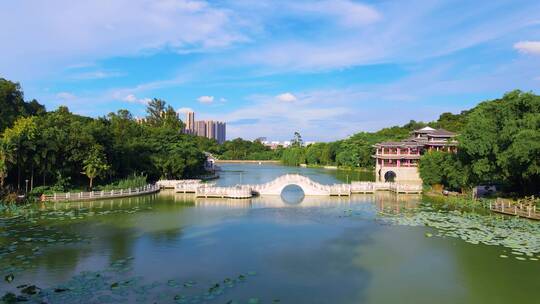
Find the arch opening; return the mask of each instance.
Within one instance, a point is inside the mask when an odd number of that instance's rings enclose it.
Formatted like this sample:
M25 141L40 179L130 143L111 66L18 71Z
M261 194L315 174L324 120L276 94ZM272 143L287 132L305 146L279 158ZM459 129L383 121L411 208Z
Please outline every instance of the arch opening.
M396 178L396 173L393 171L387 171L384 175L385 182L394 182Z
M303 189L299 186L295 184L289 184L283 188L280 194L282 201L287 204L292 205L296 205L300 204L303 200L305 196Z

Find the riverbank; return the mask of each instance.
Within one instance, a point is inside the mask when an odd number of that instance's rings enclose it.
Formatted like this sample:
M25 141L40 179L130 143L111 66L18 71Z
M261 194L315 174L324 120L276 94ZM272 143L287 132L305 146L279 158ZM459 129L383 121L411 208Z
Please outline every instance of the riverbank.
M309 168L316 168L332 170L348 171L359 172L370 172L374 171L374 168L351 167L334 166L324 165L301 164L300 164L300 167Z
M281 164L281 161L279 160L216 160L215 162L219 164L219 163L223 164L224 163L252 163L271 164Z

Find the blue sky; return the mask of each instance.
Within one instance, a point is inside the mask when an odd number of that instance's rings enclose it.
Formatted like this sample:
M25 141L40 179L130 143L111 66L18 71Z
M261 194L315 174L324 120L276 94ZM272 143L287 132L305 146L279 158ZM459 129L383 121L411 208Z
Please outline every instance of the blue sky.
M290 140L294 131L299 131L306 140L325 141L342 138L360 131L371 131L412 120L434 120L444 111L457 112L472 107L481 101L498 97L512 89L540 92L540 1L435 1L353 1L349 0L297 1L268 1L107 0L85 1L54 0L40 1L2 1L0 5L0 76L21 83L27 99L36 98L50 110L65 104L75 113L97 117L122 108L128 109L136 116L143 116L147 100L154 97L164 99L180 112L193 108L197 119L219 119L227 122L228 138L242 137L251 139L262 136L272 140Z

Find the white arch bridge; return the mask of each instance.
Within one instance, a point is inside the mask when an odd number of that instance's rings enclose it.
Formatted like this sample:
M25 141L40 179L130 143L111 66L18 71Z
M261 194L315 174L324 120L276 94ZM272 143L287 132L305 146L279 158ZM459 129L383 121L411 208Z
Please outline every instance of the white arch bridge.
M353 182L350 184L332 184L328 185L319 183L305 176L298 174L286 174L276 178L269 182L261 184L251 184L238 185L231 187L222 187L204 183L199 180L187 180L159 181L158 184L163 188L174 188L176 192L189 193L194 193L198 197L242 198L249 198L255 195L265 196L268 195L280 195L285 187L291 185L296 185L301 188L306 196L349 196L356 193L373 193L376 191L390 191L398 193L421 193L422 190L421 185L416 185L392 183L370 182Z

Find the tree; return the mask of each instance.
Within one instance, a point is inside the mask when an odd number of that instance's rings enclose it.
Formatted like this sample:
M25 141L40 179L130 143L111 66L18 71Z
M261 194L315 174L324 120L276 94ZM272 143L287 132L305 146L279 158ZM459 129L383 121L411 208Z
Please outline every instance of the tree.
M7 178L8 174L8 164L13 161L13 152L10 143L3 139L0 139L0 188L3 188L5 183L5 179Z
M425 154L421 157L419 164L419 172L424 184L429 185L444 184L445 180L445 176L444 175L446 158L448 153L436 151L432 151Z
M482 183L496 183L503 186L509 191L519 192L523 194L532 194L540 192L540 97L531 93L525 93L517 90L507 93L500 99L481 103L468 114L467 122L461 133L459 151L468 168L468 180L472 185Z
M24 101L24 95L19 84L2 78L0 78L0 134L6 127L11 127L16 120L20 117L24 117L44 114L45 110L44 105L39 104L35 99L28 103Z
M321 158L323 150L326 144L324 143L316 143L309 145L306 149L306 163L309 164L313 165L320 164L321 162Z
M291 147L284 150L282 156L282 162L287 165L292 166L298 166L301 164L305 163L305 148L299 147Z
M17 169L17 189L20 189L21 179L21 175L28 165L28 161L32 167L33 156L35 152L35 140L37 133L36 117L20 117L15 122L12 127L5 130L3 136L7 145L11 146L14 152L14 159Z
M83 174L87 176L89 180L89 189L92 190L93 184L93 180L108 170L110 167L107 163L106 158L103 152L103 147L96 144L91 149L86 157L83 162L83 170L84 170Z
M302 147L303 145L303 141L301 136L299 132L295 131L297 132L294 132L294 136L292 140L291 138L291 146L294 147Z
M146 110L147 114L146 119L146 123L154 127L159 127L163 125L165 111L166 109L166 103L165 101L160 99L154 98L148 104Z

